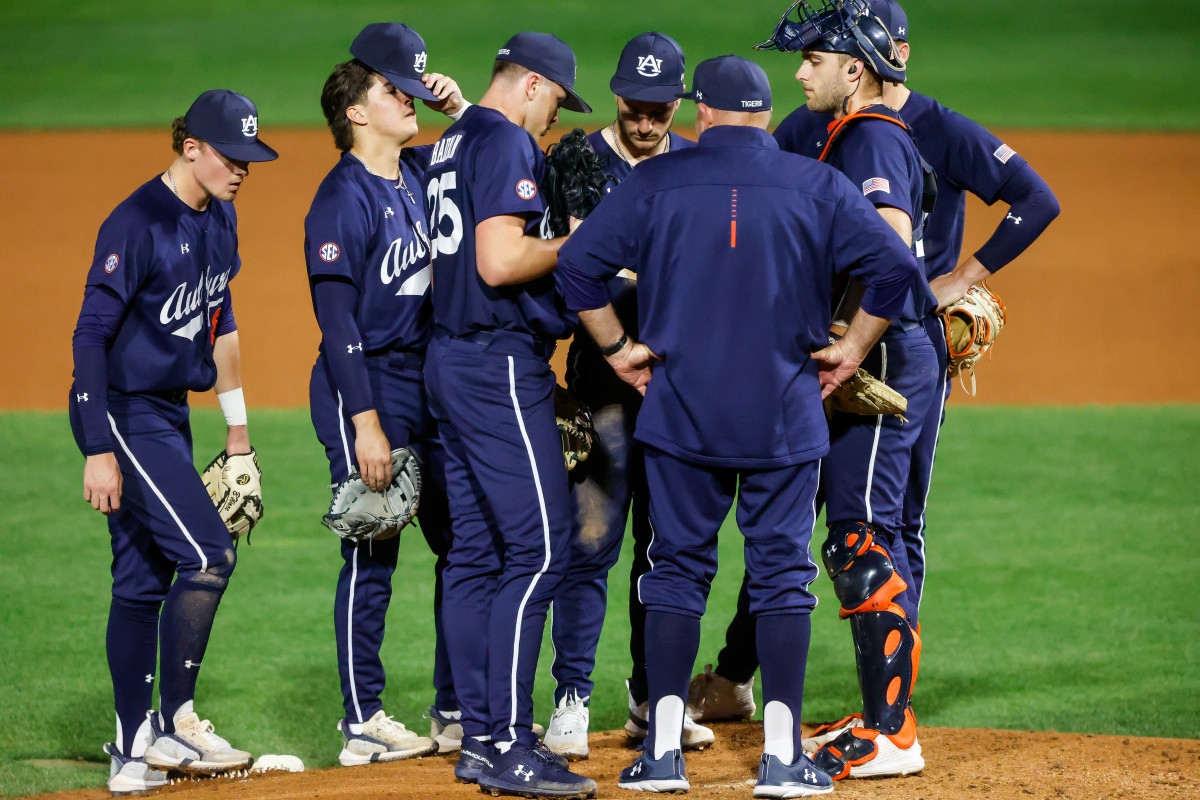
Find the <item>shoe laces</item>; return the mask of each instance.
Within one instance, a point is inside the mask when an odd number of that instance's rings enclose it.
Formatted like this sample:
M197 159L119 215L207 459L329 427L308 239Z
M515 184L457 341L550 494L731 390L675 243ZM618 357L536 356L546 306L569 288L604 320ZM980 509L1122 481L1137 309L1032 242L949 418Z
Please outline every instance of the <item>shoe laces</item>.
M375 723L385 734L396 737L402 737L411 734L403 723L395 721L393 716L388 715L380 718Z
M176 722L176 730L184 729L210 746L219 746L225 743L215 733L215 726L208 720L200 720L196 714L192 713L183 717L180 721Z
M550 770L558 772L566 771L562 766L561 757L549 749L543 742L539 740L536 745L531 746L530 750L534 757L543 762Z
M588 709L581 701L568 694L555 712L556 721L560 725L571 722L574 729L584 728L588 727Z

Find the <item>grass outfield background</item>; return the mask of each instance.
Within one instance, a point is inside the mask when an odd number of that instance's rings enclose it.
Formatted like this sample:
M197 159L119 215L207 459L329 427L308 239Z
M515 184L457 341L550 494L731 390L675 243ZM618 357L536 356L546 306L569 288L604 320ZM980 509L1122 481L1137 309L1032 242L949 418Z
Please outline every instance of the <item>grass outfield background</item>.
M1200 407L1032 408L950 408L929 510L929 587L921 614L925 641L916 705L922 724L1200 738L1200 617L1190 609L1200 568L1197 441L1200 437ZM0 414L0 486L6 487L6 535L0 538L0 620L0 796L101 785L108 766L99 746L113 736L110 687L104 653L110 558L104 521L79 500L81 464L63 415L36 413ZM341 713L331 613L339 557L335 539L317 521L328 498L324 458L304 411L257 411L252 436L263 458L268 514L251 547L242 546L237 573L224 599L198 687L198 707L235 745L255 752L295 752L310 766L331 766L341 746L335 724ZM431 558L419 534L405 532L384 650L390 680L383 699L389 712L423 733L421 713L432 700ZM848 624L836 621L836 599L822 577L807 678L806 720L835 718L856 706L856 687ZM600 647L592 728L609 730L624 723L628 625L625 612L629 543L612 575L609 616ZM698 664L714 660L741 580L740 536L727 525ZM223 419L208 409L194 413L199 462L223 444ZM538 674L537 717L544 725L553 707L548 638Z
M768 35L787 3L783 0L750 0L737 4L668 0L646 3L635 0L458 0L438 2L299 0L213 0L198 7L140 0L3 0L0 4L0 85L5 86L0 128L159 126L182 112L205 88L224 87L244 92L257 102L266 134L276 125L321 125L318 93L333 64L348 58L349 43L366 22L402 20L421 32L430 50L428 69L454 75L472 100L482 94L493 54L510 35L521 30L553 31L576 49L580 93L605 115L612 106L607 85L623 43L639 32L658 29L675 37L687 52L689 69L707 57L733 52L753 58L766 68L774 86L776 121L804 100L793 78L798 58L750 50ZM1189 82L1200 70L1200 5L1193 0L1143 0L1135 4L1113 0L906 0L913 48L911 85L989 126L1057 128L1186 129L1200 128L1200 105ZM694 109L685 102L680 121L690 120Z

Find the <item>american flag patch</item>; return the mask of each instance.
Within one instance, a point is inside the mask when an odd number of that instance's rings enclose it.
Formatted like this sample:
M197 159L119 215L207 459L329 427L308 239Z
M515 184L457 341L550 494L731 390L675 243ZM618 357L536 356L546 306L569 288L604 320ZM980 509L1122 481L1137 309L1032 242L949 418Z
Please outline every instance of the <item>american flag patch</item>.
M862 186L864 195L867 195L875 191L881 191L890 194L890 182L886 179L877 177L865 181Z
M1011 148L1006 144L1002 144L994 153L994 157L1003 164L1005 164L1010 160L1012 156L1016 155L1016 151Z

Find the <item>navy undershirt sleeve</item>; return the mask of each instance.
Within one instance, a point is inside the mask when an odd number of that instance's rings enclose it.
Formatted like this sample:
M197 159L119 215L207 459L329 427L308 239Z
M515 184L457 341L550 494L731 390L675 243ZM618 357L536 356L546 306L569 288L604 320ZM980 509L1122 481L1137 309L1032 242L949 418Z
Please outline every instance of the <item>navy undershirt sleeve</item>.
M989 272L994 273L1021 255L1045 230L1062 210L1052 190L1030 165L1024 164L1001 188L997 198L1010 205L1009 211L989 240L974 255Z
M107 416L108 353L125 313L125 302L112 290L102 285L90 285L85 289L84 298L73 339L74 383L72 402L78 407L84 441L82 451L85 457L113 451L113 444Z
M361 335L355 317L359 296L358 290L351 282L335 278L323 278L312 282L317 321L321 330L325 355L330 367L336 387L341 396L345 415L350 416L375 408Z

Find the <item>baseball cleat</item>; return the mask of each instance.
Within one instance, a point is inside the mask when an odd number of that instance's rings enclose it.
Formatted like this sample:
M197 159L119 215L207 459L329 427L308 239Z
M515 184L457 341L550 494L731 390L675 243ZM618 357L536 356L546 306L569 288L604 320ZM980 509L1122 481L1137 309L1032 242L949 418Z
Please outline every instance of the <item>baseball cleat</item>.
M492 766L492 749L490 745L473 737L465 737L460 740L461 745L457 762L454 769L455 781L462 783L477 784L484 770Z
M628 690L629 682L626 680L629 716L625 726L625 731L630 740L643 741L648 734L648 721L649 707L648 702L635 703L632 694ZM695 722L690 715L685 713L683 728L681 734L681 743L684 750L704 750L715 742L715 734L711 729Z
M823 724L815 728L811 737L803 738L801 742L803 750L808 755L815 753L819 748L832 741L849 729L862 726L862 713L855 713L838 720Z
M686 764L681 750L673 750L663 755L661 759L654 760L647 752L643 751L632 765L621 771L618 784L619 788L637 791L678 794L687 793L690 789L690 784L686 776Z
M431 729L430 738L438 744L437 752L442 754L460 751L463 735L461 720L461 712L457 710L444 712L439 710L432 705L429 710L429 717L431 721Z
M820 748L812 757L814 764L834 779L899 776L920 772L925 764L917 737L916 723L912 711L908 708L904 725L898 733L890 735L862 726L848 729L835 739Z
M152 742L146 750L144 758L147 765L163 770L176 770L191 774L218 774L251 766L254 760L250 753L235 749L223 738L215 734L213 724L207 720L200 720L189 701L174 714L174 733L163 732L160 713L150 712Z
M534 798L591 798L596 794L597 786L593 780L571 772L562 760L549 750L531 734L524 734L507 748L507 752L501 752L499 747L493 747L492 765L485 768L478 781L481 790L494 796L511 795Z
M115 796L120 796L141 793L159 788L168 784L167 773L150 767L143 758L127 757L120 753L115 744L107 743L102 748L111 758L110 776L107 782L108 789Z
M764 754L760 761L758 776L753 795L760 798L793 798L832 792L834 788L833 779L818 768L807 756L801 755L792 765L786 765L776 756Z
M354 733L348 720L340 720L337 727L344 735L344 745L338 759L341 766L355 766L378 762L386 762L429 755L437 751L438 745L433 739L419 736L394 720L381 709L362 725L361 733Z
M574 690L569 690L559 702L551 718L544 741L547 748L571 761L585 759L589 756L588 731L590 711Z
M746 683L736 683L715 673L711 664L705 666L705 671L692 679L689 686L687 704L687 714L695 721L750 719L756 711L753 692L754 682L753 675Z

